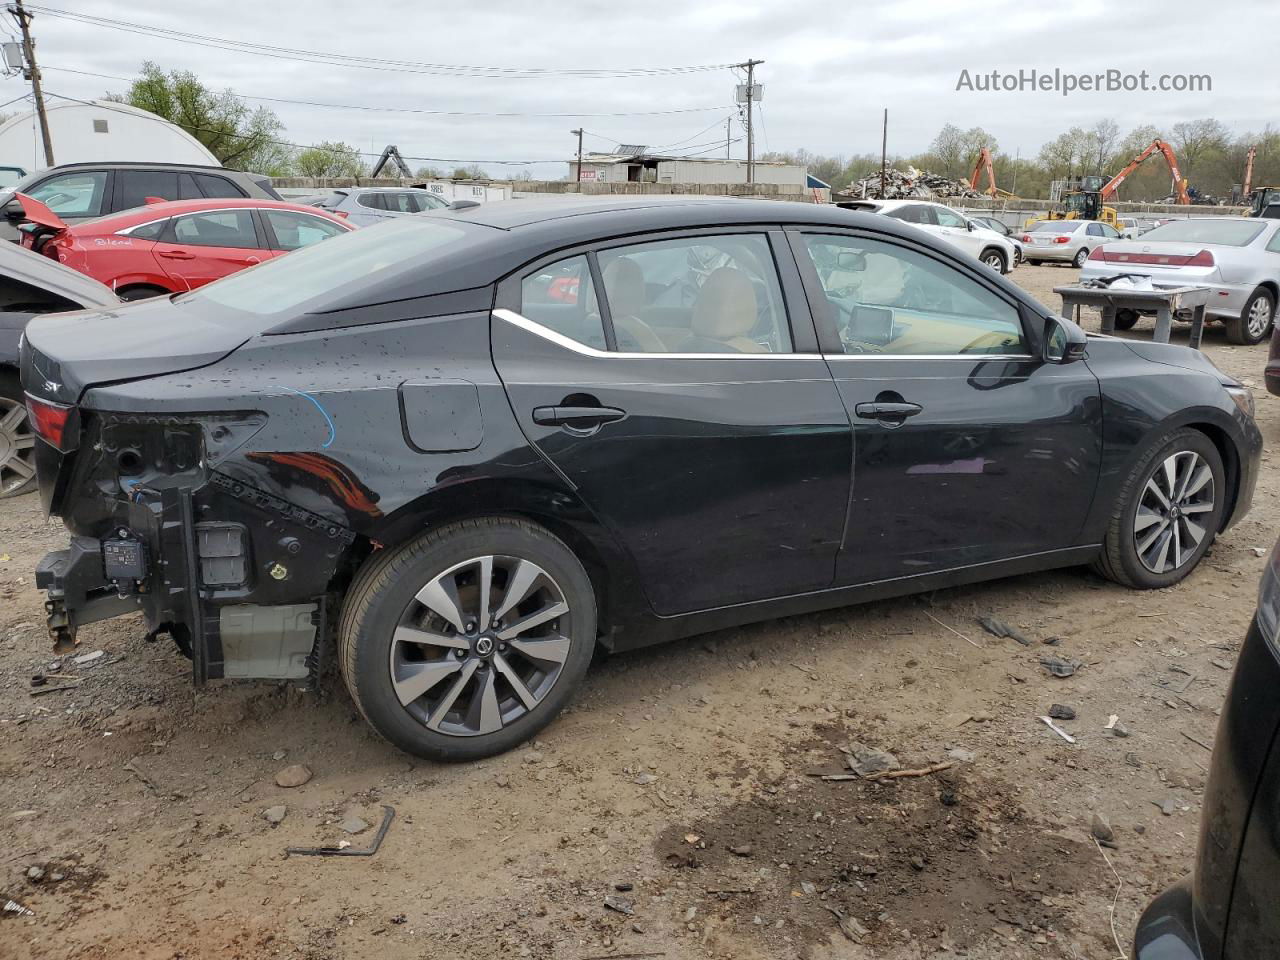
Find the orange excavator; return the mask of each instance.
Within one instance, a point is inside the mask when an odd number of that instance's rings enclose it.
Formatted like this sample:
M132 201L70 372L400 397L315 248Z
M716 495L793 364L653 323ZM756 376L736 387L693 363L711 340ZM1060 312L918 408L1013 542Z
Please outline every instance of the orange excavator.
M997 187L993 166L993 159L990 149L982 146L969 180L970 189L977 191L981 175L985 169L988 186L984 192L993 198L997 197L1012 198L1013 194Z
M1118 188L1130 174L1157 150L1163 154L1171 173L1177 203L1185 205L1191 203L1187 188L1187 180L1181 175L1173 149L1166 142L1157 138L1104 185L1100 192L1100 198L1104 203L1113 198Z

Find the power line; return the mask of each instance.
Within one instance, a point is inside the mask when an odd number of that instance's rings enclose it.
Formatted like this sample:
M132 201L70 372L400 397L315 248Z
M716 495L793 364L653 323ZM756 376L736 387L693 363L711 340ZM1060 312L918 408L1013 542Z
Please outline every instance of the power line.
M402 155L402 159L440 163L510 165L523 166L546 163L564 163L564 158L529 160L492 159L463 159ZM250 134L239 134L219 129L177 124L189 132L211 133L232 139L249 140L301 150L318 149L312 145L303 144ZM140 114L96 101L89 101L46 90L48 96L113 112L117 112L131 117L169 124L168 120L156 115L144 112ZM353 150L359 156L380 157L381 153Z
M547 77L590 79L612 79L669 76L726 70L734 65L726 63L657 67L614 68L547 68L484 66L432 63L347 55L334 52L292 48L228 39L96 16L31 4L30 9L53 17L145 36L267 57L391 72L417 73L485 79L533 79Z
M510 111L500 112L439 110L350 104L340 104L245 94L232 90L233 94L241 99L336 109L429 115L451 117L492 117L571 118L653 116L703 112L726 109L723 105L648 111L626 111L595 113L563 112L551 112L547 113ZM41 69L132 83L140 79L61 67L45 67Z

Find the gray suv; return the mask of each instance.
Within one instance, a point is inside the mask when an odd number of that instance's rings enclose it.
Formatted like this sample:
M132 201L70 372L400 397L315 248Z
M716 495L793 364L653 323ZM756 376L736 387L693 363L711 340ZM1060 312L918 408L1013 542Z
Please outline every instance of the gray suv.
M64 221L72 223L142 206L152 197L173 200L240 197L281 200L268 177L214 166L157 163L87 162L52 167L28 175L0 193L0 205L5 215L0 224L0 235L9 240L18 240L16 223L23 218L21 207L13 200L12 192L21 192L45 204Z
M394 218L449 207L449 202L420 188L376 187L352 187L334 190L332 194L311 204L344 218L358 226L368 226Z

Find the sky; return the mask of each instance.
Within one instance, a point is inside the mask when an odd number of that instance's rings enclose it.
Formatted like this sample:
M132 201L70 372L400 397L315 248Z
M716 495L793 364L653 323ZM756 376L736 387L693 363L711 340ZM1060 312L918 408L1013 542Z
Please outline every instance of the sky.
M820 6L746 0L676 4L628 4L595 0L489 0L477 5L383 2L366 8L335 0L177 4L164 0L32 0L37 53L48 95L87 98L126 90L127 83L82 72L133 77L144 60L194 72L212 88L227 88L278 113L290 142L344 141L374 155L393 142L414 166L479 162L494 175L526 169L539 178L560 178L577 145L570 129L583 127L585 150L608 151L621 141L669 152L723 156L729 119L733 157L746 156L739 111L733 102L739 72L720 66L758 58L757 81L765 88L757 116L757 152L805 149L824 154L878 153L882 110L889 109L889 153L907 155L924 150L942 125L981 126L996 137L1003 151L1029 156L1064 129L1113 117L1122 129L1215 116L1239 135L1280 121L1280 79L1265 39L1280 35L1280 2L1223 0L1211 8L1184 0L1120 4L1098 0L1044 4L1023 0L864 2ZM962 76L1031 70L1083 74L1106 72L1209 75L1212 89L1190 92L957 91ZM506 74L420 67L369 69L201 45L54 16L55 10L221 39L406 63L500 68ZM20 97L26 85L19 75L0 79L0 101ZM562 115L558 116L444 116L385 109ZM344 109L260 100L254 96L342 105ZM654 68L713 67L666 74ZM495 161L542 161L524 168Z

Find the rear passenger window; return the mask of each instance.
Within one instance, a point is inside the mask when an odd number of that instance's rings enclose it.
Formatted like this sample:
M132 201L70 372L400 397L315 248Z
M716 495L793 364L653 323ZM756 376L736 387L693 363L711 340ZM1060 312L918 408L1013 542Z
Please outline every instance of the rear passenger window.
M198 187L193 176L188 173L183 173L179 175L179 192L178 199L182 200L197 199L201 199L203 196Z
M758 354L791 352L792 346L780 286L768 239L762 234L736 234L667 240L601 250L599 264L618 349L625 352Z
M193 245L253 249L259 247L251 214L246 210L211 211L174 218L174 233L177 243Z
M374 193L366 193L357 195L356 202L365 207L375 209L387 209L383 199L382 195Z
M239 198L247 194L225 177L206 174L196 174L195 178L205 198Z
M580 255L563 260L541 269L523 279L521 286L521 315L550 330L584 345L601 350L607 348L601 316L586 257Z
M157 197L167 200L178 200L178 173L159 171L127 171L117 171L117 210L129 209L146 205L148 197Z

